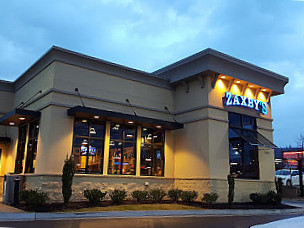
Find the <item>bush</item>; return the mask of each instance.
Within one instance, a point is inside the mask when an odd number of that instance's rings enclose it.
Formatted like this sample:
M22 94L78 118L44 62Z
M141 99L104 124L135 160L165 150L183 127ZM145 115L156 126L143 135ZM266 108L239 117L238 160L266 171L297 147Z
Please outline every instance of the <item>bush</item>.
M63 167L62 176L62 192L64 200L64 204L67 204L69 201L72 195L72 187L73 179L75 172L75 165L73 159L72 161L72 157L68 158L70 159L66 159Z
M47 193L41 191L35 190L24 190L20 192L20 200L25 202L26 205L31 208L34 209L36 208L44 205L48 199Z
M121 190L115 189L114 191L109 194L111 199L112 200L114 204L121 204L126 197L126 192L125 190Z
M166 195L165 191L161 189L153 189L149 191L149 195L153 202L158 203L160 203L162 200Z
M282 195L282 193L283 183L282 178L278 178L277 180L275 177L275 182L277 194L278 193Z
M105 196L107 193L108 192L104 192L104 193L97 189L88 189L83 191L85 192L83 193L86 198L91 202L89 203L96 204L101 201L102 201Z
M203 195L202 202L209 206L213 205L217 200L218 198L218 194L216 193L206 193L204 194Z
M282 200L281 194L277 193L276 193L273 191L269 191L269 192L265 194L259 193L254 193L250 194L250 198L254 203L261 204L281 204L281 200Z
M196 191L182 191L181 194L181 196L180 196L183 202L187 204L189 204L194 201L197 197L198 195Z
M182 190L176 189L172 189L168 191L168 195L170 199L174 202L178 202L179 199L181 194Z
M234 197L234 189L235 183L234 178L230 175L228 175L227 178L229 187L228 194L228 203L229 207L231 207L233 203Z
M146 191L135 190L137 191L133 191L132 194L133 199L136 199L137 203L140 203L148 198L148 192Z

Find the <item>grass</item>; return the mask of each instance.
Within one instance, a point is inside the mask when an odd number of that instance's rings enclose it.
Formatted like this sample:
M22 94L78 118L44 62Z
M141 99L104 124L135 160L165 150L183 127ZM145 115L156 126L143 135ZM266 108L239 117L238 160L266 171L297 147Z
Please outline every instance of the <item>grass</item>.
M139 204L137 205L116 205L104 207L92 207L88 208L72 209L67 209L60 212L92 212L111 211L135 211L154 210L202 210L202 208L201 208L179 204Z

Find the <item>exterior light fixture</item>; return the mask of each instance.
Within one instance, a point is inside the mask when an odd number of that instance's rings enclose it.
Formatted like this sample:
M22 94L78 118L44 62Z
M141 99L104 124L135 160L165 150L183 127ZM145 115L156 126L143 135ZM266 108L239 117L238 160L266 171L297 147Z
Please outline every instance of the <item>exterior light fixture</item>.
M225 79L226 77L224 75L219 78Z
M116 124L115 127L118 128L121 126L118 124Z
M251 88L255 87L253 85L249 85L250 89Z
M11 126L14 126L16 124L13 122L9 122L10 127Z
M84 123L88 122L85 118L84 120L83 118L82 123Z
M132 121L128 121L128 124L134 124L134 122Z
M143 131L147 131L147 128L143 128Z
M265 92L266 90L267 89L263 89L261 90Z
M236 83L240 83L239 79L237 82L236 80Z
M157 125L157 126L155 127L159 129L163 127L159 125Z
M96 115L95 114L94 119L99 119L100 117Z
M25 120L27 118L23 117L19 117L19 120Z

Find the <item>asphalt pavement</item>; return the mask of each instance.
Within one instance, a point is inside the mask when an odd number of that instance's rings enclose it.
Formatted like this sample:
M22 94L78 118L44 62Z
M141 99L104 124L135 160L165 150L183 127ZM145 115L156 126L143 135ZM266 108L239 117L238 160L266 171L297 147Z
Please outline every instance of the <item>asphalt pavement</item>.
M293 214L291 215L275 215L243 216L189 216L167 217L156 217L112 218L90 219L89 218L83 219L46 220L27 221L11 222L0 222L0 227L29 228L79 228L94 228L98 227L107 228L120 228L118 227L128 228L197 228L246 228L254 225L267 223L281 219L284 219L299 216L299 214Z

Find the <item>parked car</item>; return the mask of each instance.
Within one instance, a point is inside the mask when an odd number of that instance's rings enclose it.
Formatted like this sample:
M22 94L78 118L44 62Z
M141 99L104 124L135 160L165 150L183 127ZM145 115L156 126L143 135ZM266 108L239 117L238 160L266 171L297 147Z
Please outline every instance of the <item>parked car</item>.
M296 170L283 169L281 170L276 171L276 180L278 180L278 178L281 178L283 183L283 185L288 186L299 185L299 172L300 171Z

